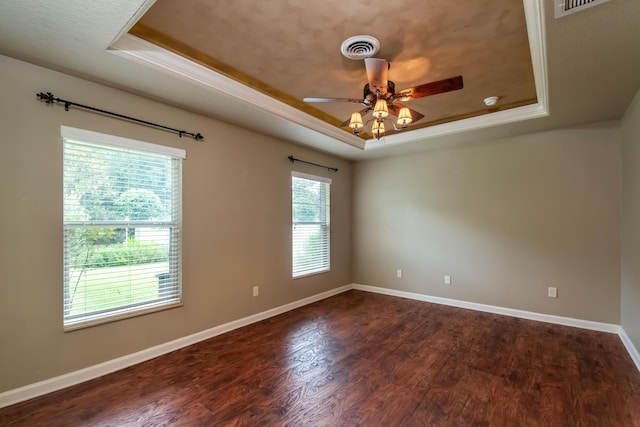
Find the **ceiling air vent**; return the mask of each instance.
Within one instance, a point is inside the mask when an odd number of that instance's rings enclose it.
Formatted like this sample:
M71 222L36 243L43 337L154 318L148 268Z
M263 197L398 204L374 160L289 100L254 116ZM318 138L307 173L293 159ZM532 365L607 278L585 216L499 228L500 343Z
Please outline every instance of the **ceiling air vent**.
M581 11L592 6L596 6L609 1L610 0L556 0L555 3L556 4L555 11L555 19L560 18L575 12Z
M350 37L341 44L341 53L347 58L357 60L371 57L377 53L380 47L379 41L374 37L366 35L360 35L358 36Z

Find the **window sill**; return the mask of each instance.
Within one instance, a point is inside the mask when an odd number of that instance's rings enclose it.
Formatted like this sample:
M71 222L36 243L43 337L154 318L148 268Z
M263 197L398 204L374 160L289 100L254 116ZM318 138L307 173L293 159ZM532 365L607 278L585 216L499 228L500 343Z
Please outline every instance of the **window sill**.
M314 271L309 272L299 275L295 276L291 276L294 280L311 276L321 274L326 273L331 271L330 267L329 269L325 269Z
M68 332L91 327L103 324L140 316L156 312L177 308L183 306L183 302L177 302L165 305L155 305L147 308L143 308L134 312L128 312L82 321L66 324L63 328L64 332Z

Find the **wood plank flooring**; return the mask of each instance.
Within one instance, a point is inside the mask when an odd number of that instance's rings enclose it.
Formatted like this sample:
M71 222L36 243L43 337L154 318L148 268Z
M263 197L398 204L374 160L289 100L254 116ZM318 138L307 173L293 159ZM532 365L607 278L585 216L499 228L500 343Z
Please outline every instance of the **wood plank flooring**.
M353 290L177 351L118 372L26 402L0 409L0 426L435 426L640 426L640 375L617 335L524 320Z

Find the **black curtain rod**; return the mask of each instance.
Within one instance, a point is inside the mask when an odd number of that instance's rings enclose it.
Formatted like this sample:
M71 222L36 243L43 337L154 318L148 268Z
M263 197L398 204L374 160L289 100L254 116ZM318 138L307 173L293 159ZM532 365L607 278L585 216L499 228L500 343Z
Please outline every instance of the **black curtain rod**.
M337 168L331 167L326 166L310 162L295 158L292 154L288 158L291 162L292 163L296 161L315 166L319 167L324 168L331 172L337 172L338 170Z
M161 125L151 122L111 112L97 108L62 99L55 97L52 93L48 92L46 93L40 92L36 96L48 104L52 104L55 102L60 103L64 103L65 107L65 111L69 111L69 106L74 106L112 116L158 128L177 133L181 137L184 135L189 136L197 140L201 140L205 138L199 133L193 133Z

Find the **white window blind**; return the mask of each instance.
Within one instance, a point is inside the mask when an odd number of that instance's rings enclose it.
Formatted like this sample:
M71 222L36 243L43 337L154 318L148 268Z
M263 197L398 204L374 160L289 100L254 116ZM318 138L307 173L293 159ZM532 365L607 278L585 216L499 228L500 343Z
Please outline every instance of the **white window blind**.
M331 180L326 178L294 172L292 172L292 272L294 278L327 271L330 269L330 190Z
M184 151L121 138L63 127L64 221L64 329L73 329L179 305L181 300L181 166Z

